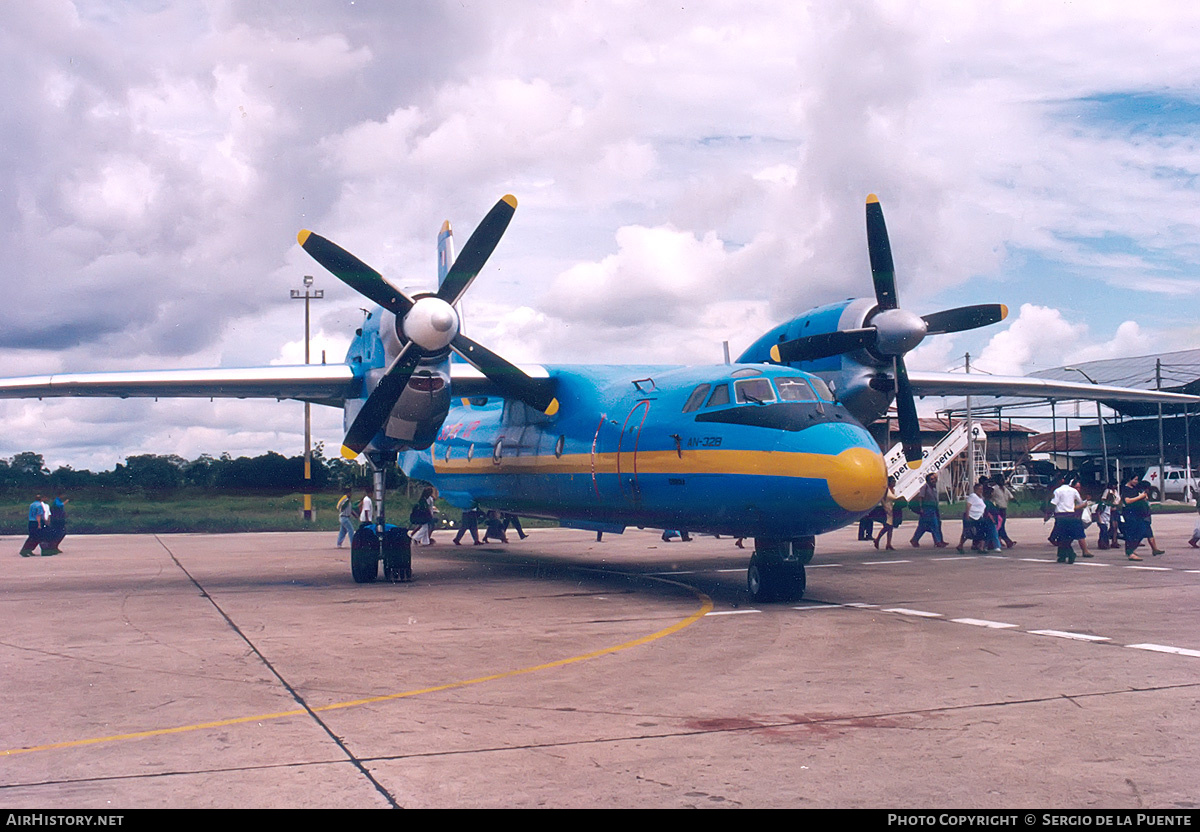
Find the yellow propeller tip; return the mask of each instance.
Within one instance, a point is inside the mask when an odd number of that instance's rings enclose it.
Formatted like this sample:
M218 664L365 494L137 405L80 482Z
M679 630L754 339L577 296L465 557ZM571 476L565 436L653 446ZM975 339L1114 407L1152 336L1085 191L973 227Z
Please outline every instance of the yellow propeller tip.
M777 345L775 345L770 348L769 355L772 360L778 363L782 363L779 349Z
M306 229L302 229L297 236L298 243L303 246L309 237L312 232Z
M560 406L557 398L554 398L544 412L546 416L551 416L555 415L558 411Z
M878 203L879 200L876 194L872 193L867 196L866 202L869 204L872 203Z
M506 203L510 206L515 209L517 206L517 201L516 197L511 194L508 194L502 197L502 201Z
M910 461L906 463L909 469L916 470L920 468L923 463L923 460L919 460L915 461Z
M1000 307L1001 311L1001 320L1006 319L1009 311L1007 305L1001 303Z
M343 458L353 461L359 456L358 452L344 445L341 448L341 454Z

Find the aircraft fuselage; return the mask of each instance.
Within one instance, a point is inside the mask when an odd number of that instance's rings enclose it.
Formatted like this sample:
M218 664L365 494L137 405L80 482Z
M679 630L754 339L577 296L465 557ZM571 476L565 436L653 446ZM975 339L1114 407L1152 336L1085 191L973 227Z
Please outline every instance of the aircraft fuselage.
M548 366L562 409L550 418L515 400L492 398L485 404L463 404L456 398L429 453L440 491L451 502L558 519L570 525L600 529L633 525L745 536L794 538L824 533L853 521L875 506L884 491L886 477L880 452L869 434L816 378L788 367L719 365L694 367L638 366Z

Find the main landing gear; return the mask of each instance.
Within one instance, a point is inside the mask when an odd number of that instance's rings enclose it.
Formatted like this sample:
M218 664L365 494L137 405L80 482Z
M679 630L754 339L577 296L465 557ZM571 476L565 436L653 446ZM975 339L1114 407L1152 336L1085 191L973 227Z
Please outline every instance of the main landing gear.
M775 601L792 602L800 600L806 587L805 565L811 561L815 548L815 537L811 536L793 539L755 539L755 550L751 558L747 575L748 590L753 602L760 603Z
M351 541L351 571L355 583L371 583L377 581L382 560L384 579L393 582L408 582L412 580L411 559L411 540L408 536L406 528L385 523L385 475L389 467L396 464L397 454L375 451L369 451L365 454L372 469L374 498L374 522L364 523L354 534Z

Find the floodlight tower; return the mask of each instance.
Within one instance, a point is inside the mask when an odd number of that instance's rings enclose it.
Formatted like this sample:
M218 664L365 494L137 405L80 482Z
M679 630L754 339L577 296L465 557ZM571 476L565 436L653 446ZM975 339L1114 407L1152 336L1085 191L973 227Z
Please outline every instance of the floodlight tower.
M311 523L314 519L312 500L311 453L311 404L305 400L304 407L305 441L304 468L304 497L303 518ZM310 301L314 299L322 299L324 294L323 289L310 290L315 279L310 275L303 276L304 290L292 289L290 295L292 299L303 299L305 304L304 361L307 366L310 362Z

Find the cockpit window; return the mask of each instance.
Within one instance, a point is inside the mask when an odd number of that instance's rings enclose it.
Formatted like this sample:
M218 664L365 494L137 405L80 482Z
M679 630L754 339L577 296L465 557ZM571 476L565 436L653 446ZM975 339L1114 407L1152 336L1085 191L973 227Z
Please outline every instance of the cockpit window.
M705 406L709 408L716 406L725 405L729 404L730 400L727 384L722 383L716 386L709 398Z
M781 401L787 402L814 401L817 397L807 380L799 377L776 378L776 384L778 388Z
M835 402L834 394L824 380L817 376L812 376L810 380L813 386L821 399L830 402Z
M735 384L737 403L753 403L757 404L773 402L777 399L768 378L756 378L752 379L739 380Z
M704 383L695 388L687 400L682 410L683 413L688 413L699 409L711 388L711 384Z

